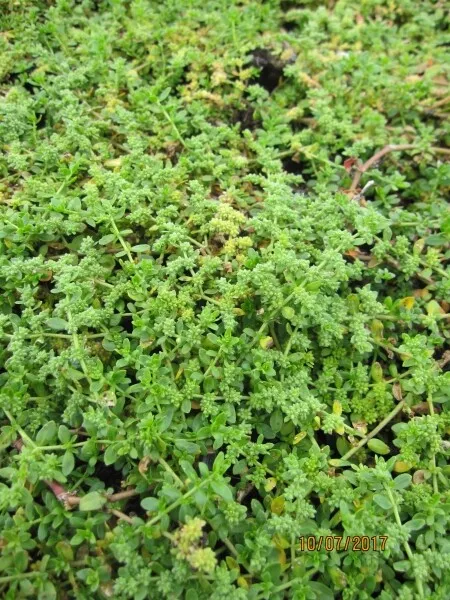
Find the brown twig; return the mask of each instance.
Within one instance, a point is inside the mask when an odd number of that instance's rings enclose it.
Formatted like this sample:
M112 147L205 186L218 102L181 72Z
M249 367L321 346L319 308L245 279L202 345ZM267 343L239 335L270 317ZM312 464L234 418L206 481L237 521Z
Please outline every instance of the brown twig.
M432 147L431 150L437 154L450 155L450 149L448 148L436 147Z
M433 285L434 281L431 279L420 274L421 273L416 273L415 276L420 280L428 285ZM386 261L392 266L398 270L402 270L399 262L394 259L390 257L386 257Z
M398 145L388 145L380 150L363 164L363 165L356 170L350 189L351 192L355 192L358 187L361 178L364 173L368 170L376 163L387 154L396 151L409 150L418 147L414 144L400 144Z
M417 145L410 142L409 144L387 145L376 153L361 166L357 168L349 191L353 193L357 190L362 175L387 154L398 151L417 149ZM431 151L437 154L450 155L450 149L439 147L431 147Z
M254 488L254 484L247 484L247 486L243 489L238 491L237 494L237 501L238 503L242 503L249 493L251 493Z
M59 500L69 507L80 505L81 497L66 491L60 484L52 481L45 481L45 482ZM114 494L106 495L106 501L112 503L117 502L139 495L139 493L134 488L129 490L125 490Z
M75 494L66 490L60 483L52 480L44 480L45 483L59 501L63 503L68 508L76 506L80 504L81 498ZM118 502L141 494L136 489L128 489L112 494L105 495L107 502L111 503ZM21 452L24 446L23 440L19 438L11 444L20 452ZM111 509L112 513L115 509Z
M438 362L439 366L441 369L445 367L446 364L450 362L450 351L448 350L444 352L441 358Z
M119 519L124 521L130 524L133 524L133 521L131 517L120 511L115 509L109 509L109 512L115 516Z
M126 490L110 495L108 495L107 498L109 502L116 502L133 497L134 497L140 494L136 489L128 489L130 490Z
M351 258L358 259L364 262L370 262L374 257L371 255L360 252L356 254L347 253ZM390 257L385 257L384 259L380 259L380 262L383 262L383 260L389 264L397 270L401 270L401 266L398 261ZM420 274L419 272L414 275L421 281L429 285L433 285L435 282L431 279Z
M22 440L20 438L15 441L14 441L12 445L19 451L17 452L21 452L24 445Z
M433 109L436 108L443 106L450 103L450 96L447 96L436 102L431 106L429 108Z

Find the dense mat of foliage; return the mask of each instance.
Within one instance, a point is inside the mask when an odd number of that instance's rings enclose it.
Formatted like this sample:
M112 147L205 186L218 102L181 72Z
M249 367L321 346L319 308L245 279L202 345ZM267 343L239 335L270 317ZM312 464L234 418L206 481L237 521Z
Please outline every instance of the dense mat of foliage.
M0 9L0 448L0 593L3 598L282 600L448 599L450 595L449 362L450 214L444 197L450 186L448 99L449 54L448 3L429 0L256 1L196 0L3 0ZM305 549L300 542L307 536L389 536L384 550Z

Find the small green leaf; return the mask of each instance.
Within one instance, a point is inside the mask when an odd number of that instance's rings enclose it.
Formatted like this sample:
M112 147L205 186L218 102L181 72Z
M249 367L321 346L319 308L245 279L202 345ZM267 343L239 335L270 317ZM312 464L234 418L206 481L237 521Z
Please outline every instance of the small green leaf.
M173 406L167 406L165 408L163 416L160 422L159 427L158 429L159 433L163 433L165 431L170 427L174 414L175 410Z
M199 478L195 470L192 465L188 461L184 460L179 460L179 464L181 468L188 478L192 481L193 481Z
M190 454L197 455L200 451L200 447L198 444L185 440L181 439L177 439L176 441L175 439L175 445L177 448Z
M191 412L192 408L192 404L190 399L189 398L185 398L182 403L181 405L181 409L183 413L188 414Z
M0 469L0 478L11 479L13 478L16 472L16 470L14 468L10 467L5 467Z
M378 362L374 362L371 367L371 371L370 371L372 379L375 382L381 382L383 379L383 370L381 364Z
M6 448L17 438L17 434L14 428L10 426L6 426L1 429L0 438L0 451Z
M159 505L159 501L157 498L153 497L146 497L148 498L144 498L141 502L141 507L145 510L150 512L154 512L158 510Z
M75 465L75 461L73 453L69 451L66 451L62 459L62 471L63 475L67 476L68 475L73 471Z
M376 504L385 510L388 510L392 508L392 505L389 499L386 495L382 494L374 494L373 499Z
M84 495L80 500L79 509L81 511L93 511L100 510L107 501L103 495L96 491Z
M39 431L36 436L36 444L43 446L47 445L56 438L57 434L57 429L55 421L50 421L44 425Z
M206 505L208 501L208 498L206 494L200 489L194 493L193 497L195 502L200 510L203 510Z
M185 600L198 600L199 596L198 597L198 593L195 589L191 588L187 590L185 596Z
M282 427L284 422L283 415L280 410L275 410L272 414L270 418L270 426L272 430L276 433L280 431Z
M46 322L46 325L50 328L54 330L67 330L69 323L65 320L61 318L55 317L51 317L53 318L49 318Z
M379 454L384 455L389 454L390 450L389 446L383 442L383 441L376 438L372 438L374 439L369 440L367 444L370 450L371 450L377 454Z
M347 584L346 574L340 569L336 567L328 567L328 574L329 574L334 586L340 589L344 588Z
M350 444L349 443L346 439L342 437L338 437L336 441L336 446L338 451L341 456L343 456L347 453L350 448Z
M425 533L424 536L424 540L426 544L428 546L434 543L436 538L435 533L436 532L432 529L428 529Z
M350 466L351 464L349 461L340 459L330 459L328 462L330 466L338 468L341 467Z
M398 561L393 564L393 567L395 571L400 572L404 572L408 571L411 567L411 563L407 560L402 560L404 561Z
M118 454L117 453L118 447L119 449L119 444L112 444L107 447L107 448L103 456L104 464L108 466L112 464L114 464L117 459Z
M394 480L394 485L395 489L399 490L407 488L411 483L412 479L412 476L408 473L402 473L401 475L397 476Z
M60 425L59 429L58 430L58 438L62 444L65 444L70 441L71 435L70 430L64 425Z
M295 315L295 311L292 307L288 306L284 306L282 310L282 316L289 320L291 320Z
M314 594L315 600L334 600L335 596L333 592L329 587L318 581L309 581L308 586Z
M147 244L139 244L141 245L136 245L132 247L131 248L132 251L138 253L146 252L150 250L150 246Z
M413 531L418 530L422 528L426 525L426 521L423 519L413 519L409 521L405 523L404 522L404 527L410 531Z
M166 88L159 94L158 99L159 102L163 102L170 94L171 92L171 88L167 87L169 88Z
M230 570L233 569L235 569L239 570L240 569L239 564L233 557L229 556L228 555L225 559L227 565Z
M233 497L232 493L230 489L224 482L220 481L212 481L211 483L211 487L216 494L222 497L225 501L229 502L233 502Z
M103 236L98 242L99 245L106 245L111 243L115 241L116 240L116 236L113 234L110 234Z
M72 561L74 556L72 547L71 546L69 542L63 540L58 542L55 547L58 553L59 554L68 562Z
M434 234L429 236L426 238L426 244L430 246L441 246L446 244L447 243L447 239L442 235L438 234Z

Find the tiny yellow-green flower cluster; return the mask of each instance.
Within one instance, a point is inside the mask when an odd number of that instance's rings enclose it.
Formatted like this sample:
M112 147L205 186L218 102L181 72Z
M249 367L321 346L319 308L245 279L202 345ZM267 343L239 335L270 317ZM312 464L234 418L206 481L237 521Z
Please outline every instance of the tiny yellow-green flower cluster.
M207 573L211 573L215 568L217 561L214 553L211 548L207 548L199 547L200 540L202 536L202 530L206 523L201 519L197 518L193 518L186 523L182 528L177 531L174 537L174 542L176 546L175 554L177 558L186 560L194 569Z
M215 217L213 217L210 223L210 231L213 233L217 233L230 236L231 237L236 237L240 231L240 227L246 220L244 215L236 210L228 204L221 204L218 208Z

